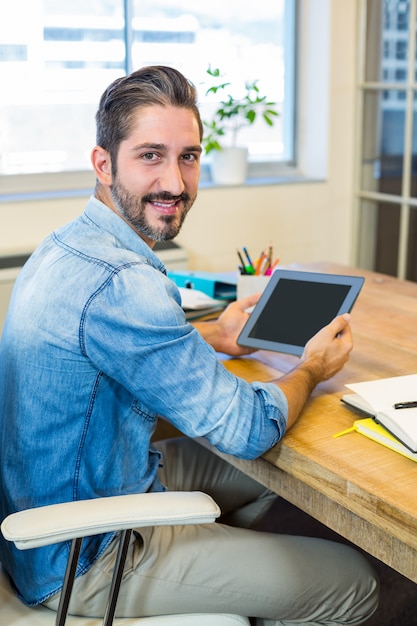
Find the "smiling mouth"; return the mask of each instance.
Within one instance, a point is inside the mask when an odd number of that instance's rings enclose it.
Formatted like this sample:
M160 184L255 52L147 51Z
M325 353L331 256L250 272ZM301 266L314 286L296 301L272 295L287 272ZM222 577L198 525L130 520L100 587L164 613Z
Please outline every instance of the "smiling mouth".
M154 200L148 200L148 203L157 211L165 215L171 215L176 213L181 200L179 199L175 200L168 201Z
M162 192L158 194L149 194L142 198L142 201L150 205L152 209L162 215L175 215L181 207L181 203L185 208L190 202L190 197L188 193L184 192L177 196L174 196L166 192Z

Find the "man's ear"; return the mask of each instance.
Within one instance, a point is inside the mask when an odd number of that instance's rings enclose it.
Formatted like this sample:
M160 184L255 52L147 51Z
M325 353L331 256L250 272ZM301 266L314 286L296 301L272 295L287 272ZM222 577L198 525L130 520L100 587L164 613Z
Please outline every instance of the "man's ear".
M112 171L110 154L100 146L95 146L92 151L91 156L91 161L97 178L99 182L106 186L110 186L112 183L112 176L111 171Z

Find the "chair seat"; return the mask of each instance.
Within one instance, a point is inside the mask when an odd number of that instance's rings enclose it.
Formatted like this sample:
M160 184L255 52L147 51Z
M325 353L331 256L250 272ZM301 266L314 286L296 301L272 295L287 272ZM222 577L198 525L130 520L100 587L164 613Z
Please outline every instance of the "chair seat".
M18 599L13 591L0 565L0 626L55 626L56 613L43 606L31 608L27 607ZM114 626L235 626L243 625L250 626L247 618L235 615L215 614L185 614L169 616L165 615L147 618L123 618L115 619ZM68 616L66 626L102 626L102 619Z

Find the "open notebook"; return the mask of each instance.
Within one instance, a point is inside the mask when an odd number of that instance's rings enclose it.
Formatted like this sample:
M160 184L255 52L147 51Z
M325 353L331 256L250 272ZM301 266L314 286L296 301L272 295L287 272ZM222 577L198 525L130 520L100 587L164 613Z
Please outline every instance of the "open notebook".
M417 452L417 407L403 408L395 408L396 405L417 401L417 374L408 375L346 385L355 394L346 394L341 398L344 402L372 417L376 422L381 424L403 444L413 452Z

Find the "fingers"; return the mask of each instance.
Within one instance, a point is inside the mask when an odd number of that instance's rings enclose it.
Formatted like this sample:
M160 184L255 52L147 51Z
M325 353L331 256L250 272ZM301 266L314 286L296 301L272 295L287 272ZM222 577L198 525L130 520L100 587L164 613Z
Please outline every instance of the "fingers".
M302 356L302 360L309 361L318 369L318 364L320 364L321 371L319 375L320 380L325 380L332 376L340 370L348 359L353 346L353 342L350 324L350 314L343 314L335 318L326 326L319 331L306 345Z
M350 326L350 319L351 317L349 313L344 314L340 315L333 319L328 326L332 331L334 330L336 336L340 334Z
M259 300L262 294L262 292L258 292L258 293L250 295L240 299L241 300L236 301L236 303L242 311L254 306Z
M316 333L309 341L307 345L321 342L321 341L330 342L337 338L347 337L347 338L351 337L350 322L350 315L348 313L335 317L331 322Z

